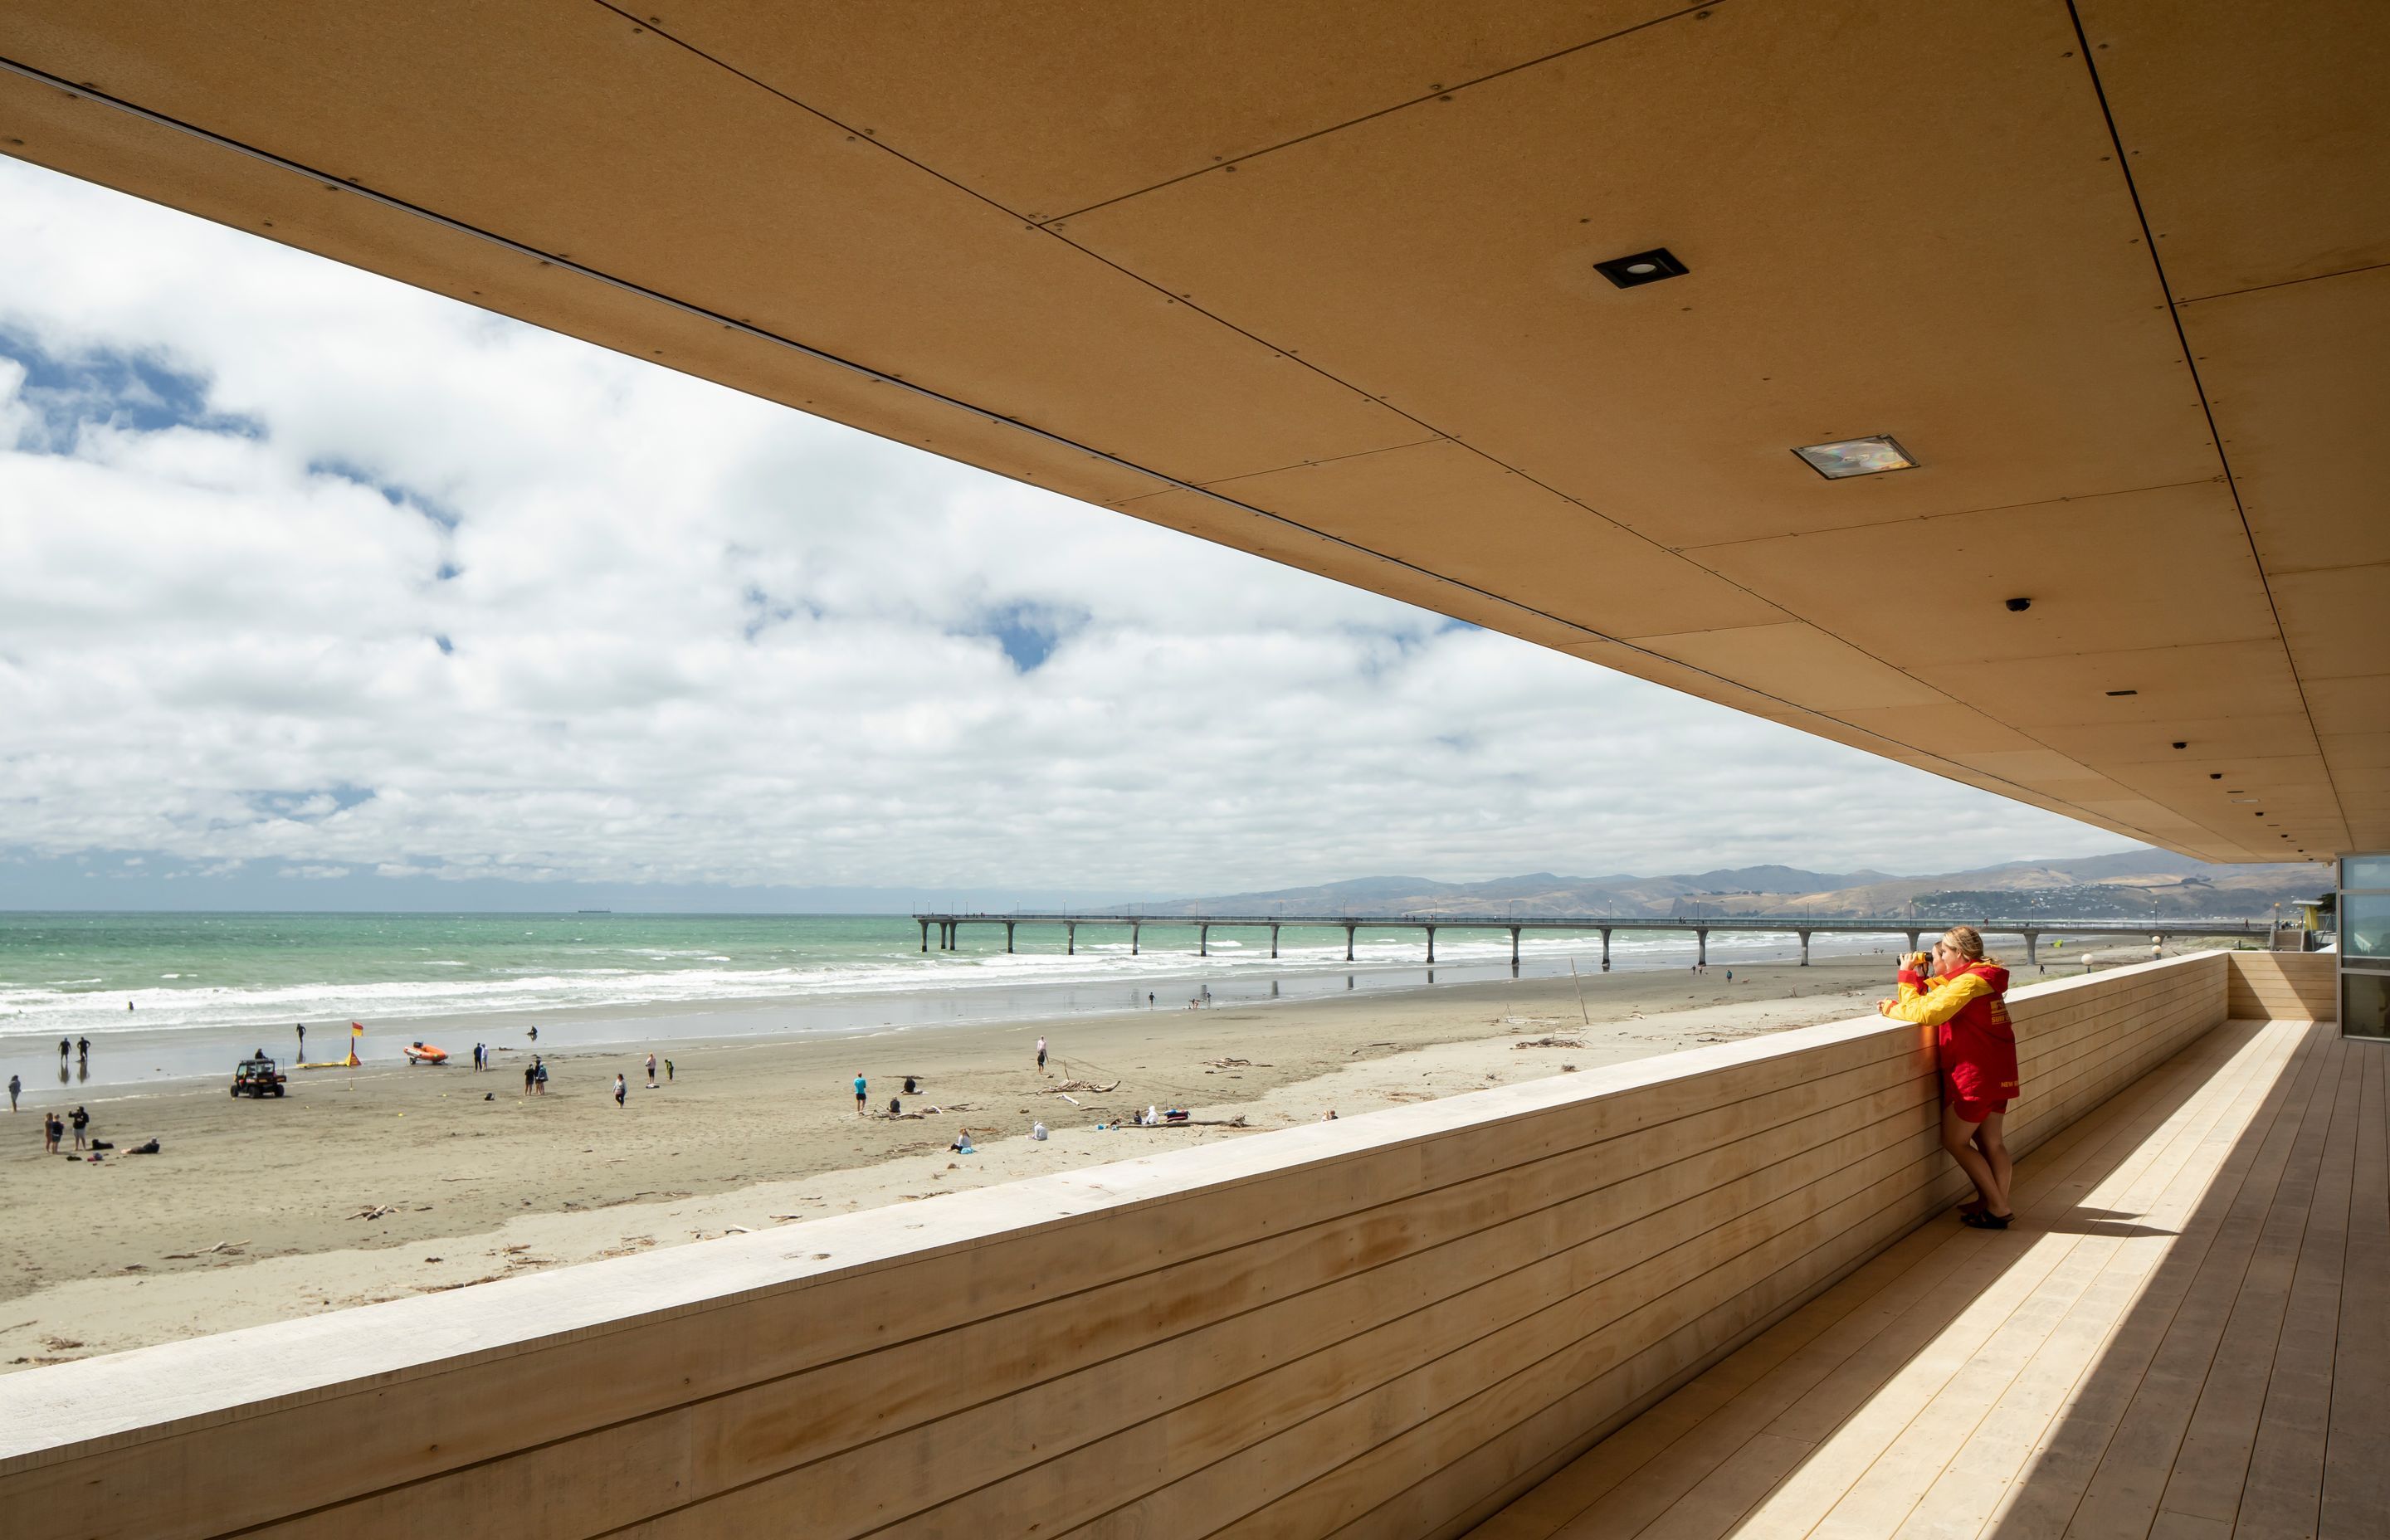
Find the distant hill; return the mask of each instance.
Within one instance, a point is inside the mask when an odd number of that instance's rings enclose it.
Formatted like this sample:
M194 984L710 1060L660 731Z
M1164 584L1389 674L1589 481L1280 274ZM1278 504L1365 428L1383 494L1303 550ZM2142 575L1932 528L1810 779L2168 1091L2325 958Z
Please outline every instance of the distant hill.
M2329 886L2328 869L2317 864L2217 866L2152 849L2063 860L2013 862L1968 871L1904 878L1871 870L1831 874L1772 865L1654 877L1618 874L1583 879L1539 873L1467 884L1401 876L1369 877L1312 886L1144 904L1134 907L1143 915L1250 914L1313 917L1355 914L1437 914L1461 917L1588 914L1660 917L1805 914L1824 918L1900 915L1921 918L2264 918Z

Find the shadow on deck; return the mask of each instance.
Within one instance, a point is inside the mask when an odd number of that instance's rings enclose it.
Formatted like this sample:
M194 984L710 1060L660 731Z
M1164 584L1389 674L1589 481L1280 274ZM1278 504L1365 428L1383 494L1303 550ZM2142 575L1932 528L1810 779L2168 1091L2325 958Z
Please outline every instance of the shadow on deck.
M1484 1540L1646 1536L1687 1540L1775 1537L2317 1536L2350 1540L2390 1534L2390 1174L2385 1150L2385 1045L2343 1040L2332 1023L2277 1020L2220 1027L2021 1162L2017 1227L1987 1234L1942 1221L1926 1226L1526 1493L1473 1532Z

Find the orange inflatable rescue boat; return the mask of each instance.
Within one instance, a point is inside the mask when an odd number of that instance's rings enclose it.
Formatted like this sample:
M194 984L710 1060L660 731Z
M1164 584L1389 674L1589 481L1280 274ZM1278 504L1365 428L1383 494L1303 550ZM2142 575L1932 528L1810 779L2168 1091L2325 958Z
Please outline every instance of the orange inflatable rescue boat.
M405 1051L410 1064L443 1064L449 1056L446 1050L418 1041L410 1044Z

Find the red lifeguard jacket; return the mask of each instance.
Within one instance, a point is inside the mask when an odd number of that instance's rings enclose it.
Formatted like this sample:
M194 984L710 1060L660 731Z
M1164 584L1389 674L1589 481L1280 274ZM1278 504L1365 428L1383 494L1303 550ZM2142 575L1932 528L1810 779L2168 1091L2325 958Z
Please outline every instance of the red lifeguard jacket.
M1991 963L1974 961L1956 974L1930 982L1910 968L1900 970L1898 998L1885 1014L1937 1028L1937 1055L1949 1095L1957 1100L2002 1104L2020 1096L2019 1071L2013 1030L2002 998L2010 977L2006 969Z

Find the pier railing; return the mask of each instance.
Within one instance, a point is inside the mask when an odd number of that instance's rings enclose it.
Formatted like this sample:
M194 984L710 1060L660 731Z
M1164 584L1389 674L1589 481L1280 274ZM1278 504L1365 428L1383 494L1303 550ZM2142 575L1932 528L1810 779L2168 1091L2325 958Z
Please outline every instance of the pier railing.
M1360 930L1422 931L1427 963L1435 963L1435 938L1440 930L1508 931L1512 966L1521 963L1520 938L1525 931L1600 932L1601 969L1612 966L1612 936L1619 931L1690 933L1695 940L1697 961L1705 963L1709 934L1757 932L1798 936L1801 966L1808 966L1813 934L1902 934L1909 951L1952 921L1898 918L1537 916L1497 917L1420 915L1124 915L1105 913L921 912L913 916L921 930L921 951L930 952L934 930L939 950L957 950L963 925L1002 927L1007 953L1014 952L1020 928L1062 928L1067 955L1074 955L1081 927L1128 930L1132 955L1141 955L1144 929L1192 929L1198 933L1197 956L1207 956L1213 930L1266 930L1272 958L1279 956L1280 932L1286 929L1343 930L1346 961L1356 960L1356 937ZM2260 921L2158 919L2022 919L1988 918L1967 921L1985 935L2023 937L2028 964L2038 962L2038 942L2044 935L2088 937L2150 936L2159 942L2186 937L2271 940L2279 928Z

